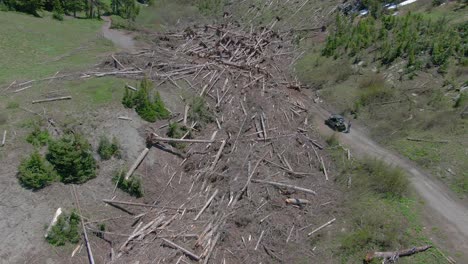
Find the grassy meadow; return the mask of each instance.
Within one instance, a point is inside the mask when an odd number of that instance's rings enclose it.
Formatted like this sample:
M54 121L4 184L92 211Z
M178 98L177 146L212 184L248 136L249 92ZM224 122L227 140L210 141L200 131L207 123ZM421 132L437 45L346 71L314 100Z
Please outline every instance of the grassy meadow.
M44 16L40 18L21 13L0 11L0 61L0 87L15 80L26 80L53 75L58 71L65 72L85 68L98 61L96 57L105 52L114 50L112 43L101 36L100 32L103 22L96 20L66 18L62 21L53 20L50 13L44 12Z

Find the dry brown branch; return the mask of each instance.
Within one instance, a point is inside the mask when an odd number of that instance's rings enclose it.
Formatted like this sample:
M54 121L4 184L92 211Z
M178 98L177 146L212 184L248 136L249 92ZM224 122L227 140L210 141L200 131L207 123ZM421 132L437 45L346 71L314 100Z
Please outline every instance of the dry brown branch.
M412 141L421 142L438 143L448 143L451 141L447 140L429 140L417 138L408 138L410 137L406 138L407 140Z
M413 255L417 253L423 252L431 248L433 246L429 245L424 245L426 246L415 247L408 249L401 250L392 252L369 252L366 256L364 260L365 263L369 263L373 261L372 260L376 258L380 258L384 259L384 263L388 260L394 262L400 257L404 257Z

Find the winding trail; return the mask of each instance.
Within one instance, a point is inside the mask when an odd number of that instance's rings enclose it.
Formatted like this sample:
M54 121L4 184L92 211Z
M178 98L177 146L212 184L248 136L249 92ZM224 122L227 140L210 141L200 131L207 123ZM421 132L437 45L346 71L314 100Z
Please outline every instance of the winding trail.
M115 46L122 50L130 52L135 52L136 50L136 43L132 35L129 33L123 32L125 31L111 29L111 21L110 17L102 17L102 18L105 22L103 26L102 27L102 33L105 38L113 42Z
M413 162L405 158L390 150L384 148L372 140L370 138L362 128L354 124L349 134L340 133L339 136L340 141L351 149L353 154L361 157L368 156L379 158L392 165L398 166L407 172L410 177L410 181L420 197L425 201L425 215L429 223L437 226L446 236L444 243L448 247L464 253L466 258L468 250L468 203L458 198L454 194L447 186L425 171L421 169ZM331 135L333 132L324 124L324 120L330 116L330 113L319 105L312 104L312 111L316 113L315 122L321 133Z

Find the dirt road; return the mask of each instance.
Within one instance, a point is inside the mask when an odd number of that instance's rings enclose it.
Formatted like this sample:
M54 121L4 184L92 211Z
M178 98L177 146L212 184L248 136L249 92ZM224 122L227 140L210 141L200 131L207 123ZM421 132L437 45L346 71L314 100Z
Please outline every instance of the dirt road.
M125 50L123 51L134 52L136 49L136 44L133 37L128 33L123 32L123 31L111 29L111 19L108 17L102 17L102 18L105 22L105 23L102 27L102 33L105 38L113 42L115 46L116 46L120 49Z
M447 246L461 252L468 252L468 205L466 201L462 201L454 195L451 190L433 176L419 168L416 164L387 149L380 146L370 138L362 128L354 123L349 134L339 133L340 142L349 147L354 155L363 156L369 156L379 158L390 164L400 167L406 171L410 177L413 187L425 202L425 212L427 220L432 224L436 225L446 236L446 242ZM318 114L315 116L317 125L323 134L330 134L334 133L328 127L324 125L324 120L329 117L330 113L319 105L312 105L313 111Z

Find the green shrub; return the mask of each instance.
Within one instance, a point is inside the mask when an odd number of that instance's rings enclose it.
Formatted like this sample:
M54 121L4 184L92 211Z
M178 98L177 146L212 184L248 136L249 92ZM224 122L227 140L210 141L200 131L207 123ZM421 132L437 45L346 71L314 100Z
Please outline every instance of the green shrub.
M352 201L349 205L351 212L351 230L340 238L340 245L343 255L348 256L352 259L361 259L369 251L376 249L383 250L394 248L400 248L405 242L405 231L407 230L408 224L404 217L391 202L386 201L373 196L364 195L360 194L358 199Z
M45 160L41 156L37 151L34 151L28 159L24 160L20 165L19 170L19 180L20 184L26 188L37 190L45 187L53 182L57 179L57 175L52 166Z
M186 127L177 123L170 123L167 134L167 136L171 138L175 138L179 139L181 138L188 132L187 136L184 138L191 138L191 134L189 128ZM181 149L185 148L186 144L184 143L174 142L169 143L174 147Z
M42 129L38 126L36 126L32 132L28 136L26 139L26 141L36 147L45 146L51 140L50 137L50 136L47 130L40 130Z
M337 136L335 132L334 134L327 138L326 141L328 145L332 147L337 146L339 145L339 141Z
M197 6L201 13L205 15L214 15L218 14L223 11L222 10L224 5L224 0L197 0Z
M55 225L51 229L47 235L46 239L51 245L58 246L62 246L67 243L77 244L80 240L79 226L80 220L80 216L74 211L69 215L63 213L59 216Z
M361 82L359 91L358 92L358 99L355 104L355 111L358 111L359 107L363 106L367 106L373 104L390 100L393 96L393 92L390 88L385 85L385 80L379 75L368 78Z
M360 161L358 166L356 168L356 174L360 179L355 183L365 186L377 194L383 195L387 197L400 197L408 190L409 181L402 169L388 165L383 160L372 159L368 158Z
M10 103L9 101L6 108L9 109L15 109L19 107L19 103L17 102L11 101Z
M212 114L206 105L205 100L203 97L197 96L191 100L189 115L188 116L191 121L196 122L197 122L199 126L202 126L208 123L214 122L214 118Z
M106 136L102 136L99 143L98 152L102 160L108 160L114 156L118 158L120 157L120 146L116 138L114 137L113 136L112 143Z
M54 11L53 14L53 18L59 21L63 21L64 19L63 14L62 14L58 12Z
M60 176L63 183L83 183L96 176L96 162L93 157L91 151L91 146L85 138L78 134L67 134L60 139L50 142L47 155L46 156L47 160L53 165Z
M154 122L160 119L168 118L170 114L160 96L159 92L152 93L151 90L152 83L147 78L143 79L139 88L137 92L130 92L127 88L122 101L123 105L128 108L134 108L141 118L149 122Z
M460 108L466 106L464 105L468 105L468 92L462 92L458 97L455 102L454 107L455 108Z
M63 18L64 11L61 2L59 0L55 0L53 4L53 18L60 21L63 21L64 17Z
M117 171L114 176L112 180L114 184L117 184L117 187L127 193L138 198L143 197L144 193L143 194L143 189L141 184L141 180L137 176L133 176L126 180L125 179L126 170L122 169L118 171Z

